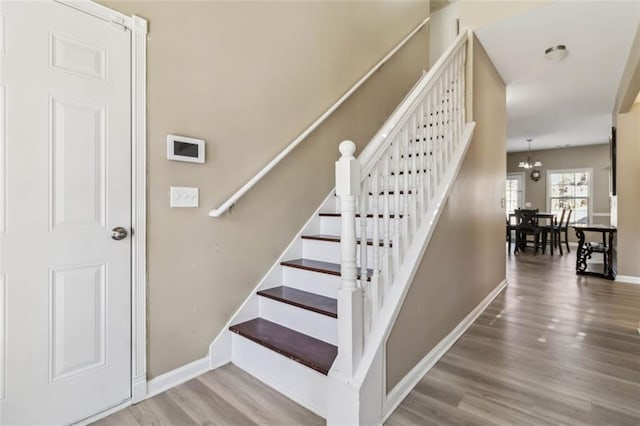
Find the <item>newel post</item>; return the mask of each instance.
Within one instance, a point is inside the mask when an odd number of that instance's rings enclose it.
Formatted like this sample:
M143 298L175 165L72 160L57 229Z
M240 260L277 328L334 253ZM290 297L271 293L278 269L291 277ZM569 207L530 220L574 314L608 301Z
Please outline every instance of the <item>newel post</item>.
M357 284L358 269L356 262L356 198L360 193L361 184L360 163L354 156L356 145L351 141L343 141L339 147L342 156L336 163L336 194L340 199L341 227L341 274L342 282L338 292L338 353L334 366L334 371L341 376L352 377L362 357L363 343L363 297L362 290Z

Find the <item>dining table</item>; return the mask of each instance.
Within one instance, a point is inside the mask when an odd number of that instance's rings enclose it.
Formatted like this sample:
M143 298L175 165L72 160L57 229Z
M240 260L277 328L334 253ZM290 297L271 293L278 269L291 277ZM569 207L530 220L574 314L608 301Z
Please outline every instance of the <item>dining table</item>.
M537 212L534 216L538 219L542 219L549 220L551 225L555 222L556 214L551 212ZM514 219L517 215L514 213L510 213L509 216L509 223L513 223L511 221L512 216Z
M535 214L536 219L541 220L548 220L548 225L556 225L556 214L551 212L540 212L540 211ZM510 225L518 224L512 221L512 217L513 218L517 217L516 213L510 213L508 216L508 220ZM518 245L517 242L514 248L514 253L518 252ZM544 239L543 237L543 243L546 247L546 234ZM511 244L511 238L510 234L508 239L509 243L509 247ZM553 254L553 247L550 248L551 254ZM543 252L544 254L544 247Z

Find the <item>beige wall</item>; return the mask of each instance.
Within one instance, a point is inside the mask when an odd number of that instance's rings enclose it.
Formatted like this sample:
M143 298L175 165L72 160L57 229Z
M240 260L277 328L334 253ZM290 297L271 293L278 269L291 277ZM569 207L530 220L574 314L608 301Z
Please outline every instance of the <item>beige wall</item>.
M506 91L505 86L477 39L474 44L473 64L475 69L473 85L474 115L477 125L474 136L457 180L445 205L435 231L386 345L387 373L387 390L391 390L409 371L505 278L504 214L500 204L504 189L506 138Z
M640 103L634 103L629 112L617 115L617 226L618 230L617 249L617 260L618 274L627 276L640 277Z
M544 6L552 2L554 0L459 0L460 24L462 28L466 27L476 29L511 17L520 14L525 13L536 8Z
M624 113L629 111L636 99L640 91L640 25L638 25L631 47L620 83L616 97L613 114L613 119L615 122L617 113Z
M610 217L601 215L610 213L609 182L610 168L609 147L608 143L595 145L546 150L532 151L532 157L541 161L544 166L537 168L541 173L541 178L535 183L530 177L530 172L518 167L517 164L526 153L521 152L509 153L507 157L507 172L512 173L525 172L525 202L531 202L531 208L537 208L541 211L547 211L547 170L553 170L583 168L592 168L593 201L591 214L597 214L591 218L592 223L604 224L609 225ZM571 241L576 241L575 236L570 232Z
M429 2L221 2L151 1L131 2L105 0L101 2L128 14L137 14L149 20L148 53L148 373L151 378L207 355L208 346L334 185L334 162L338 156L337 146L341 140L351 138L361 150L428 65L428 29L424 29L326 122L236 205L230 215L215 220L206 215L248 180L429 14ZM207 162L203 165L167 161L165 151L165 136L172 133L207 139ZM171 185L200 187L200 208L189 209L169 209L168 191Z

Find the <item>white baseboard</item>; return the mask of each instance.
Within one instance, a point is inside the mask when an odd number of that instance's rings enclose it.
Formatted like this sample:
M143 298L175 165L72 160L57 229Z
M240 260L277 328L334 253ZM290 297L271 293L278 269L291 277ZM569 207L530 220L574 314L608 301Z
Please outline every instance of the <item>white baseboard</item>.
M144 376L133 380L132 387L132 395L131 399L133 404L137 404L147 398L147 383L146 376Z
M383 421L384 423L421 379L466 331L495 298L508 284L507 280L505 279L500 283L442 340L390 391L386 397Z
M640 285L640 277L634 276L617 275L615 279L616 282L621 282Z
M207 356L161 375L153 379L148 382L147 393L146 398L150 398L183 383L209 371L210 369L210 361L208 356Z

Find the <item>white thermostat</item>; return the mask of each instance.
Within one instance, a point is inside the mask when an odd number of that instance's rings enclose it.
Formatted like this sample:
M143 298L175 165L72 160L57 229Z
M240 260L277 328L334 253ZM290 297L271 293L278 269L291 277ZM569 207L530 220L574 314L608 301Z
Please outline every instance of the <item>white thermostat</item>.
M205 140L175 135L167 135L167 158L170 160L190 162L201 163L205 163Z

